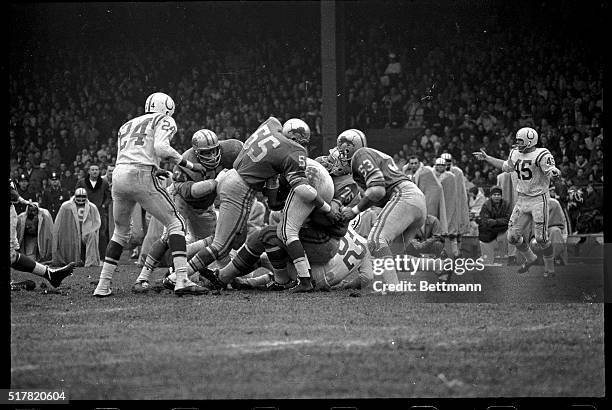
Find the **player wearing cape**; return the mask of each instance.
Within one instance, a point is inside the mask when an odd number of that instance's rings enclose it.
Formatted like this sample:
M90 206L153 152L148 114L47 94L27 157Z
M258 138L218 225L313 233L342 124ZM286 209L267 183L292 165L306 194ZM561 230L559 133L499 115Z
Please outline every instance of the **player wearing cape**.
M19 215L17 221L17 232L20 248L23 251L28 255L28 249L32 249L34 253L34 259L38 261L49 261L52 257L53 231L53 220L49 211L41 207L28 206L27 210ZM26 229L29 223L28 215L33 214L37 221L36 228L36 240L29 244L29 235L26 235Z
M455 256L458 254L458 249L456 236L458 229L456 197L457 199L457 187L456 178L454 174L446 170L446 161L441 158L436 158L433 168L433 173L440 183L444 193L444 199L447 222L447 234L445 238L445 249L448 254Z
M466 190L464 174L461 168L455 165L451 153L444 153L440 156L446 161L446 170L455 175L456 191L457 197L452 199L456 206L457 232L451 239L455 239L457 243L457 253L452 256L458 256L461 248L461 239L462 235L467 235L470 231L469 211L468 202L468 198Z
M53 233L53 265L84 261L84 267L100 266L100 259L98 245L98 236L101 225L100 215L96 205L87 200L87 191L83 188L78 188L71 199L63 203L54 222ZM82 247L85 251L85 255L82 255Z
M509 243L514 244L525 259L525 263L519 268L518 273L525 273L536 263L537 258L532 249L542 253L544 262L544 276L552 276L554 272L553 250L548 233L550 195L549 191L550 179L560 176L561 172L555 165L555 161L551 153L545 148L537 148L538 134L533 128L525 127L516 131L515 144L506 161L488 156L484 150L473 153L477 159L486 161L506 173L516 173L517 182L516 187L518 194L509 222L507 234ZM531 248L525 232L531 224L535 240Z
M20 196L13 182L9 179L10 205L10 258L11 268L19 271L31 273L44 278L55 288L59 286L64 279L72 274L75 265L72 263L57 269L53 269L39 263L19 252L19 242L17 238L17 223L18 217L13 203L18 203L31 206L37 206L37 204Z
M424 194L426 198L426 203L428 215L434 215L439 221L442 235L447 235L447 225L446 206L444 192L443 188L440 182L434 175L434 171L429 167L423 165L416 156L412 156L404 167L404 171Z

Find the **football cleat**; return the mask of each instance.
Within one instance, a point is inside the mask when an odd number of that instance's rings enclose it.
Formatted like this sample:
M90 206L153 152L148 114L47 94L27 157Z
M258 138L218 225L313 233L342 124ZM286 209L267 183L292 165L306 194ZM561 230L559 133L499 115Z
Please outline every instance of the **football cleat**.
M224 290L228 286L224 282L220 280L219 276L219 270L212 270L205 268L199 272L201 276L209 281L213 290Z
M174 290L175 288L175 283L169 276L165 276L162 280L162 283L163 287L170 290Z
M10 285L11 291L27 290L28 291L34 290L36 287L36 283L33 281L28 279L23 281L17 282L11 282Z
M209 291L208 289L198 285L188 279L186 279L182 282L182 286L178 288L176 286L174 290L175 295L179 296L188 295L203 295L208 293Z
M46 273L42 276L49 282L53 288L59 287L62 281L67 277L72 275L75 265L74 261L67 265L57 269L48 268Z
M284 284L280 284L273 279L271 281L266 284L266 290L269 291L283 291L291 288L297 285L298 284L297 280L293 280L288 282Z
M245 279L239 277L235 278L234 278L230 284L233 290L250 290L254 289Z
M298 280L297 284L289 289L289 293L301 293L312 292L314 291L314 287L311 278L304 278L306 277L300 278L298 276Z
M102 288L97 287L92 295L99 298L102 298L107 297L112 295L112 291L110 287Z
M149 292L151 290L151 286L149 282L149 281L144 280L142 281L137 281L137 282L133 284L131 291L136 294L141 294Z
M538 259L537 258L530 262L526 262L521 265L517 272L520 274L522 274L528 272L529 268L537 264Z

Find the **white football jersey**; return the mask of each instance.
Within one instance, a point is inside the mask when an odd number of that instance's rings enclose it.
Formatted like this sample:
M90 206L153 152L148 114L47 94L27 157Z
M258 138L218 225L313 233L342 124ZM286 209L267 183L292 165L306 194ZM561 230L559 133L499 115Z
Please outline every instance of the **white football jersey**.
M516 186L519 193L529 196L536 196L548 193L549 190L550 178L547 174L555 165L555 160L547 148L537 148L529 153L522 153L515 149L510 150L509 158L514 162L514 169L510 170L508 166L508 161L505 161L503 168L505 172L514 172L517 178L517 182Z
M336 285L351 275L361 273L361 276L372 277L372 268L367 245L367 240L358 234L350 225L344 237L340 240L337 254L326 264L322 266L327 284L330 286ZM318 272L315 271L322 267L313 264L312 268L314 278Z
M118 131L118 150L116 164L134 164L159 166L160 160L171 159L176 163L180 162L181 158L180 154L170 146L170 142L177 130L175 120L171 117L161 113L149 113L135 118L125 123Z

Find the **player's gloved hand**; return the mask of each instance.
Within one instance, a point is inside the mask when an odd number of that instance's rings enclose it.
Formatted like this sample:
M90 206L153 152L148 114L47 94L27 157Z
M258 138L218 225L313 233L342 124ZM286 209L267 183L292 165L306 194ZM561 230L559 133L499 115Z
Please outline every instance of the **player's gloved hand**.
M356 215L352 208L348 207L343 207L341 213L343 218L347 221L353 219Z
M221 183L226 177L228 172L226 169L222 169L216 177L215 179L217 183L217 185Z
M164 169L158 168L155 172L155 176L163 179L167 178L171 176L171 172Z
M29 200L28 205L29 206L37 208L39 208L39 206L38 202L35 202L31 200Z
M486 152L481 147L480 151L474 152L472 153L476 159L481 160L486 160L487 156Z

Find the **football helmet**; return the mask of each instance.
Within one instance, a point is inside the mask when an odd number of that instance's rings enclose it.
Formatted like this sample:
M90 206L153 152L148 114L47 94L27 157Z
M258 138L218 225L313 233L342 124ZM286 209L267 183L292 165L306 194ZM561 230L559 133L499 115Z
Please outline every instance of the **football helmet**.
M519 152L525 152L536 145L538 141L538 134L535 129L529 127L525 127L518 130L516 134L515 141L513 148L517 148Z
M285 137L294 141L301 145L305 145L309 143L310 137L310 130L308 125L303 121L299 119L295 118L291 118L283 124L282 133Z
M359 148L367 147L367 144L365 134L361 131L357 129L349 129L342 132L337 139L337 145L339 156L339 161L345 166L349 166L353 155Z
M157 92L150 95L147 99L145 103L145 114L152 113L162 113L171 116L174 114L175 108L175 104L172 98L166 94L161 92Z
M75 192L74 198L76 198L74 200L77 205L84 205L88 199L87 192L84 188L77 188Z
M213 131L206 129L201 129L194 133L192 140L192 146L197 158L201 165L208 169L213 169L217 167L221 160L220 144L217 136Z
M340 157L338 148L336 147L329 151L329 155L328 158L331 164L331 169L330 174L333 176L340 176L348 174L351 172L350 166L348 164L340 162Z
M446 168L449 172L450 171L452 164L452 155L449 153L442 153L440 158L444 159L445 160Z

